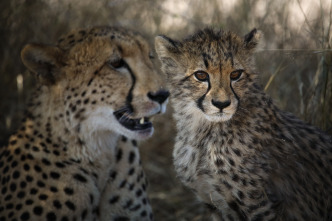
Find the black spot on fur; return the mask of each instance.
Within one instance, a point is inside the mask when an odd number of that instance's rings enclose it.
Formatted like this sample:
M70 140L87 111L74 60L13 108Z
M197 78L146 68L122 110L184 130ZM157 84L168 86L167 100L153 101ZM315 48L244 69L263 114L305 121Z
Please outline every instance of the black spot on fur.
M22 221L27 220L31 219L30 218L30 216L29 212L25 212L21 214L23 215L20 216L20 218Z
M85 183L87 182L87 180L83 175L79 174L74 174L73 177L75 179L78 181Z
M119 162L122 158L122 149L119 148L116 155L116 161Z
M110 205L111 204L117 203L120 197L118 196L113 196L109 201Z
M38 216L42 215L43 211L43 207L39 206L35 206L37 207L34 207L33 211L35 215L39 215Z
M56 172L50 172L50 177L54 179L59 179L60 178L60 174Z
M228 203L229 207L237 213L239 219L244 221L248 219L247 218L245 214L241 211L238 205L235 201L232 201Z
M56 221L57 218L55 213L54 212L51 212L47 213L46 217L47 221Z
M76 209L76 208L75 204L68 200L65 202L65 204L70 210L75 211Z
M74 194L74 190L72 188L66 187L65 186L64 191L67 195L73 195Z
M123 180L120 184L119 188L122 188L126 185L127 181L125 180Z
M135 156L135 153L132 151L130 151L129 156L129 163L132 164L134 162L136 154Z

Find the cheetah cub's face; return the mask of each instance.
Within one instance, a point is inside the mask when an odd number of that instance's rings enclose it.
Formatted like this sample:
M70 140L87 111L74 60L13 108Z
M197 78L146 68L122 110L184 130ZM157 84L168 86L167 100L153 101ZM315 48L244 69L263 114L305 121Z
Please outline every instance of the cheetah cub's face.
M77 131L82 134L84 138L90 137L99 132L110 132L126 136L132 139L144 139L150 137L153 132L153 126L149 118L156 114L165 112L169 92L162 89L162 82L161 75L157 74L153 66L151 50L145 39L138 34L121 28L105 27L97 27L89 29L74 31L60 38L58 44L54 46L49 45L33 44L27 45L22 52L22 60L29 69L37 74L50 94L47 100L54 100L58 102L57 107L65 118L65 124L70 131Z
M163 71L167 74L169 86L174 102L175 108L189 114L215 122L224 122L230 120L240 106L241 98L246 94L247 84L253 79L252 61L251 59L253 50L257 43L261 33L255 29L248 34L243 38L236 35L230 32L222 32L216 33L210 29L206 29L182 41L176 41L164 36L158 36L155 40L155 47L162 64Z

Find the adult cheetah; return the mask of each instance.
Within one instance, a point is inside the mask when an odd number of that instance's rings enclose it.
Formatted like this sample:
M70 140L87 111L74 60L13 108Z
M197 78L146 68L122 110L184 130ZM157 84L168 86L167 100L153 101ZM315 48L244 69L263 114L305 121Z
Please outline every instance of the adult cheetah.
M153 126L148 117L164 112L169 92L162 89L161 76L156 73L151 60L152 55L147 42L137 33L122 28L108 27L95 27L71 32L60 39L56 45L30 44L24 47L21 54L24 65L37 76L40 83L29 104L26 116L19 130L9 138L9 146L0 148L0 220L115 220L153 220L153 215L146 192L146 180L142 168L136 141L150 137L153 132Z
M167 75L178 133L173 154L176 171L183 182L195 192L214 212L214 219L219 220L332 220L332 139L318 129L303 122L291 114L279 110L261 88L253 63L253 53L260 37L260 32L255 29L242 38L231 32L204 29L180 42L164 36L156 37L155 46L162 63L162 69Z

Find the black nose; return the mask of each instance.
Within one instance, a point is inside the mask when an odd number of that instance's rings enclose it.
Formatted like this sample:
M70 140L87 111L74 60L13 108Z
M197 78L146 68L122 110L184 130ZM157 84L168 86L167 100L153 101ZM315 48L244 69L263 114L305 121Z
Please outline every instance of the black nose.
M157 102L161 104L169 97L169 92L165 90L160 90L155 93L151 92L150 91L147 95L150 99Z
M221 111L225 108L229 106L231 103L229 100L223 102L219 101L216 101L212 99L212 104L221 110L219 111Z

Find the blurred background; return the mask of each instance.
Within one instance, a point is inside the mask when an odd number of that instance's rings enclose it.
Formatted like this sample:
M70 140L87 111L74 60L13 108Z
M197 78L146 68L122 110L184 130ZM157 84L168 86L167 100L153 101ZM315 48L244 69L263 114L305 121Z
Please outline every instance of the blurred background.
M35 83L34 79L25 69L20 59L20 51L25 44L30 42L53 43L63 34L72 29L102 25L112 25L123 26L141 32L153 44L154 35L165 34L173 38L180 39L200 28L209 27L233 30L243 36L255 27L263 31L264 35L256 55L257 69L261 76L261 83L281 109L293 112L302 119L315 125L332 134L332 24L332 0L326 0L204 0L39 0L1 0L0 5L0 62L0 146L5 144L8 137L17 127L23 113L26 102ZM157 220L207 220L209 216L204 207L197 202L193 194L180 184L173 170L172 153L175 132L174 123L171 119L172 110L170 104L168 112L155 120L156 130L154 137L141 144L142 159L150 184L150 198ZM156 68L161 65L156 58Z

